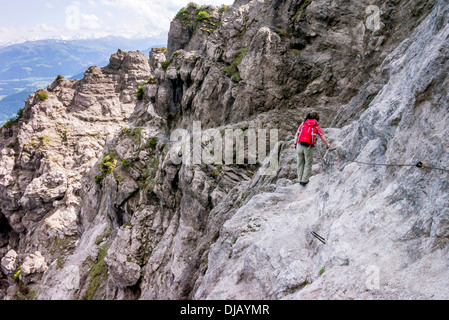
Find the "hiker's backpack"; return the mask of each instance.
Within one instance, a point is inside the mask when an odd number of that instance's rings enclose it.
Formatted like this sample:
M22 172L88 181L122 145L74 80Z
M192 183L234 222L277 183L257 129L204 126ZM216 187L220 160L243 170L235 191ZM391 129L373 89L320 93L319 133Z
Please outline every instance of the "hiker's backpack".
M315 146L316 142L316 138L318 134L317 124L316 120L311 120L309 119L303 124L300 132L298 136L298 141L296 142L302 144L300 145L311 146Z

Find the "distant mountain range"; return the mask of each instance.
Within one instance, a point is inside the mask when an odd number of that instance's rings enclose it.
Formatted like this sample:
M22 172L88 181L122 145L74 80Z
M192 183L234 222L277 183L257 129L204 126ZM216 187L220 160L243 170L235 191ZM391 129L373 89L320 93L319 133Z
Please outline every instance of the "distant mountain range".
M166 46L166 39L160 38L130 39L111 36L100 39L76 40L50 40L30 41L0 48L0 124L13 116L19 108L24 106L24 99L37 89L45 87L53 81L57 75L62 75L68 78L80 77L87 68L93 65L101 67L107 65L111 54L120 49L124 51L134 51L138 50L147 55L152 47Z

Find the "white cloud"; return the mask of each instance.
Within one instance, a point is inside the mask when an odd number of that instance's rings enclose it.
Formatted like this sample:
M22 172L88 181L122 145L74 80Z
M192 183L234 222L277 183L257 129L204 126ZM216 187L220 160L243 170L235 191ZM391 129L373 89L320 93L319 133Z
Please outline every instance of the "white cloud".
M92 14L81 14L80 17L81 17L80 26L81 29L96 30L101 28L101 21L96 15Z
M16 27L0 27L0 45L7 45L19 42L37 40L51 38L61 30L59 28L42 23L35 26L29 27L24 26ZM19 41L17 35L21 35L20 36Z
M68 7L55 6L51 1L45 3L44 9L61 10L60 16L65 17L66 21L41 21L37 20L35 26L20 25L15 27L2 25L0 29L0 45L21 42L29 40L52 39L92 38L110 35L129 37L146 37L166 35L169 29L170 23L178 11L192 1L200 5L205 4L217 5L224 4L232 4L234 0L106 0L82 0L78 1L68 1ZM67 18L71 24L72 28L67 27ZM41 17L37 11L35 17ZM67 12L66 8L73 9Z
M162 32L168 32L170 23L176 14L181 8L186 6L191 0L168 0L164 1L156 0L99 0L100 6L109 12L117 11L124 14L126 13L133 16L133 20L122 20L122 23L117 24L116 31L121 35L126 36L141 35L146 34L147 36L158 35ZM198 0L194 2L200 4L220 5L226 3L231 4L234 0ZM119 19L117 15L115 16Z

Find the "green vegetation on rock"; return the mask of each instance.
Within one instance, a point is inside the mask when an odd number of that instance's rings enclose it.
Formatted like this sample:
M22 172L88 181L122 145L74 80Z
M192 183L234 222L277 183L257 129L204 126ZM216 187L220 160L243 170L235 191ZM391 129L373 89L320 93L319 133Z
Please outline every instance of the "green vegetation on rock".
M109 150L109 151L105 156L98 164L99 168L100 168L101 174L96 176L95 178L95 182L97 183L101 183L104 178L105 178L107 174L113 172L117 165L117 153L113 150Z
M195 21L202 21L206 19L209 19L211 16L208 12L204 11L200 11L197 15L195 19L197 20Z
M82 300L92 300L95 296L96 293L101 285L108 277L108 269L106 264L104 260L106 256L109 246L109 242L106 242L103 246L99 248L98 254L96 260L92 261L90 257L85 261L92 263L92 267L90 269L89 274L90 280L87 291Z
M18 121L22 118L23 114L23 109L21 108L20 107L17 113L14 117L7 121L3 124L2 128L11 128L14 124L18 123Z
M226 67L223 71L225 74L230 75L233 81L240 82L241 80L240 74L238 70L238 67L247 53L248 52L248 48L243 48L239 50L238 50L233 61L230 66Z
M41 89L37 91L37 94L40 100L43 101L47 100L49 95L48 94L45 89Z

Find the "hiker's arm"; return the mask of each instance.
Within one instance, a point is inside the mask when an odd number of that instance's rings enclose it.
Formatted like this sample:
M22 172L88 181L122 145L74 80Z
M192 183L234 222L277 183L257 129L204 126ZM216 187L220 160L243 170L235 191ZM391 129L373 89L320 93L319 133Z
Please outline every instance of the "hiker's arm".
M320 138L327 147L328 148L332 147L331 146L328 142L324 136L325 135L320 135Z
M299 131L297 131L295 135L294 146L295 151L297 147L297 143L298 135Z

